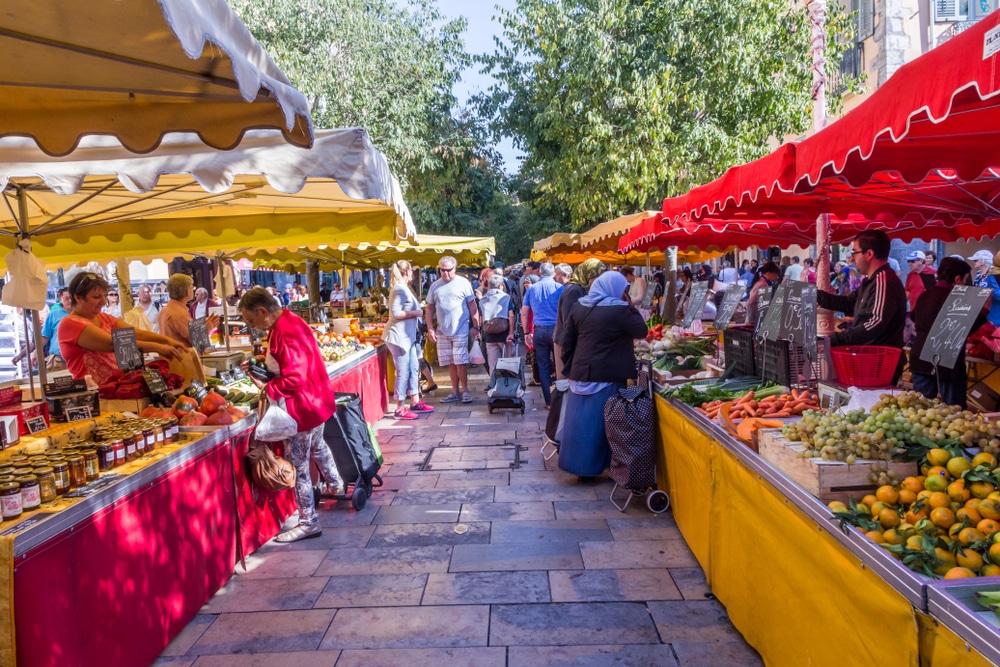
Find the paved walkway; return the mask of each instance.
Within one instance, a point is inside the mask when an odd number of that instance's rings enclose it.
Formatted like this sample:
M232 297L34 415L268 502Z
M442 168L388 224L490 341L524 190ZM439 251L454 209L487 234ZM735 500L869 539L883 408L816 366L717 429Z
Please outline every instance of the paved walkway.
M378 431L385 458L384 486L359 513L343 502L321 508L322 537L289 545L269 544L247 560L248 572L238 571L164 652L156 667L422 667L674 666L722 666L761 665L761 660L730 623L723 606L710 597L703 574L668 513L656 516L636 502L622 515L608 503L609 481L584 486L539 455L540 436L546 415L538 389L530 390L525 416L508 411L488 415L484 391L486 376L473 376L474 404L440 405L445 385L430 402L439 409L415 422L381 421ZM521 466L510 470L516 447ZM430 452L431 470L421 470Z

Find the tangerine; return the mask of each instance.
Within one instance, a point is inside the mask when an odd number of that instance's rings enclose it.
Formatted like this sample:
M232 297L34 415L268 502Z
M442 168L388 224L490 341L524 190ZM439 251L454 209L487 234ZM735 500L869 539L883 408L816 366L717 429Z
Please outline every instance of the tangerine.
M980 575L985 577L989 577L1000 576L1000 565L990 563L985 565L984 565L980 571Z
M934 466L929 469L927 476L930 477L940 477L949 478L950 476L946 468L942 466ZM926 485L926 479L925 481L925 487Z
M935 566L932 571L936 574L943 575L956 566L957 562L955 556L946 549L939 547L934 547Z
M997 459L991 452L980 452L973 457L972 462L973 467L981 465L986 465L992 468L997 466Z
M878 517L884 509L895 509L890 505L882 501L876 501L871 507L871 515L874 517Z
M972 495L970 490L966 486L965 479L957 479L949 484L947 488L947 492L950 498L954 501L963 503L970 499Z
M1000 565L1000 543L996 543L991 545L988 551L988 555L989 559L993 564Z
M959 566L967 568L974 571L979 571L984 564L984 560L981 554L972 549L959 549L956 556L956 561Z
M936 475L929 475L925 481L925 488L930 491L935 492L945 492L948 486L948 481L944 476Z
M900 489L906 489L918 493L924 489L923 481L917 477L911 476L901 480Z
M876 495L872 494L868 494L863 497L859 503L864 504L870 508L880 499Z
M970 508L966 506L956 511L956 519L957 521L970 526L974 526L982 520L981 516L975 508Z
M889 508L885 508L878 514L879 521L883 528L887 529L899 526L901 522L899 515L895 509Z
M941 448L933 448L927 452L926 457L928 464L933 467L945 466L952 457L950 453L946 450Z
M910 505L916 502L917 496L912 490L903 488L899 490L898 494L899 496L899 503L902 505Z
M986 498L981 500L977 507L977 510L981 516L985 519L1000 520L1000 502Z
M944 507L939 507L932 510L930 514L930 519L933 524L941 528L947 529L956 522L955 514L950 508Z
M884 538L882 533L877 530L872 530L865 533L866 537L872 541L879 544L887 542L885 538Z
M964 567L952 567L944 573L944 579L975 578L977 575L971 569Z
M946 467L950 475L956 479L961 478L963 473L972 468L972 464L970 460L960 456L957 456L952 458L947 462Z
M906 543L906 538L901 532L901 531L895 528L891 528L880 534L882 542L894 545L900 545ZM869 531L877 533L879 531ZM874 541L879 542L879 540L873 540Z
M906 539L905 543L907 548L915 550L921 550L922 548L923 540L921 535L912 535Z
M848 512L848 506L841 501L831 501L828 505L829 509L834 512Z
M927 503L931 508L950 507L951 499L947 493L934 491L930 496Z
M990 519L984 519L975 526L985 534L991 536L1000 531L1000 525L997 521Z
M994 485L988 482L976 481L969 486L972 496L982 499L987 499L991 493L997 490Z
M895 505L899 500L899 493L892 485L883 485L878 488L875 495L878 500L890 505Z

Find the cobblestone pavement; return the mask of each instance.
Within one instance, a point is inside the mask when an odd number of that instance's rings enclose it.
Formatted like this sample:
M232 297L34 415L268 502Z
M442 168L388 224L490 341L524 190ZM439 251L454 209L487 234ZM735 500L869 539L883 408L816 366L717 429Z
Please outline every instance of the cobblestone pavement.
M724 607L710 596L704 576L669 513L654 515L638 502L620 514L607 499L612 485L605 479L583 486L540 456L541 432L547 414L538 389L529 389L526 414L486 412L485 374L472 376L473 404L439 404L449 390L445 384L427 401L438 409L416 421L381 420L377 433L385 456L384 485L358 513L345 502L324 502L320 509L323 536L289 545L270 543L247 559L247 572L240 569L166 649L155 667L391 667L432 665L453 667L652 666L760 666L761 660L730 623Z

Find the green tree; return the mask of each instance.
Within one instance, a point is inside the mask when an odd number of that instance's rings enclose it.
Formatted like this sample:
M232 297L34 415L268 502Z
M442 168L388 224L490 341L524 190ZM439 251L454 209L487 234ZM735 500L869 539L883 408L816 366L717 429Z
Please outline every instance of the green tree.
M767 139L803 131L807 125L811 83L808 22L805 13L786 0L519 0L514 12L500 10L505 39L482 62L499 82L478 100L483 114L492 120L495 133L511 135L526 154L523 170L538 176L538 203L552 210L565 210L576 229L643 209L658 208L661 198L681 193L720 174L726 167L754 159L768 152ZM842 46L833 38L828 67L836 67ZM843 26L843 17L835 14L829 24L833 33Z
M410 171L435 168L442 152L448 152L459 135L444 133L455 102L451 89L469 60L461 39L466 23L464 19L446 20L430 0L234 0L230 4L295 85L310 99L315 126L322 128L360 126L366 129L404 183Z

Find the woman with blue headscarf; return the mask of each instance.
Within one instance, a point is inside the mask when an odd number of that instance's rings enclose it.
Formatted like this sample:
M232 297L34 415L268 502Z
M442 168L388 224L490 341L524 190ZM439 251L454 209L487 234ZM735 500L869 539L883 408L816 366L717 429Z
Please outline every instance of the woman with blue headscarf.
M580 481L591 481L611 464L611 452L604 427L604 405L615 392L637 376L632 340L646 337L648 330L640 313L622 298L629 286L625 277L616 271L607 271L597 278L586 295L574 304L567 319L563 339L562 357L565 376L569 379L570 387L563 409L566 413L563 427L558 461L560 469L578 476Z

